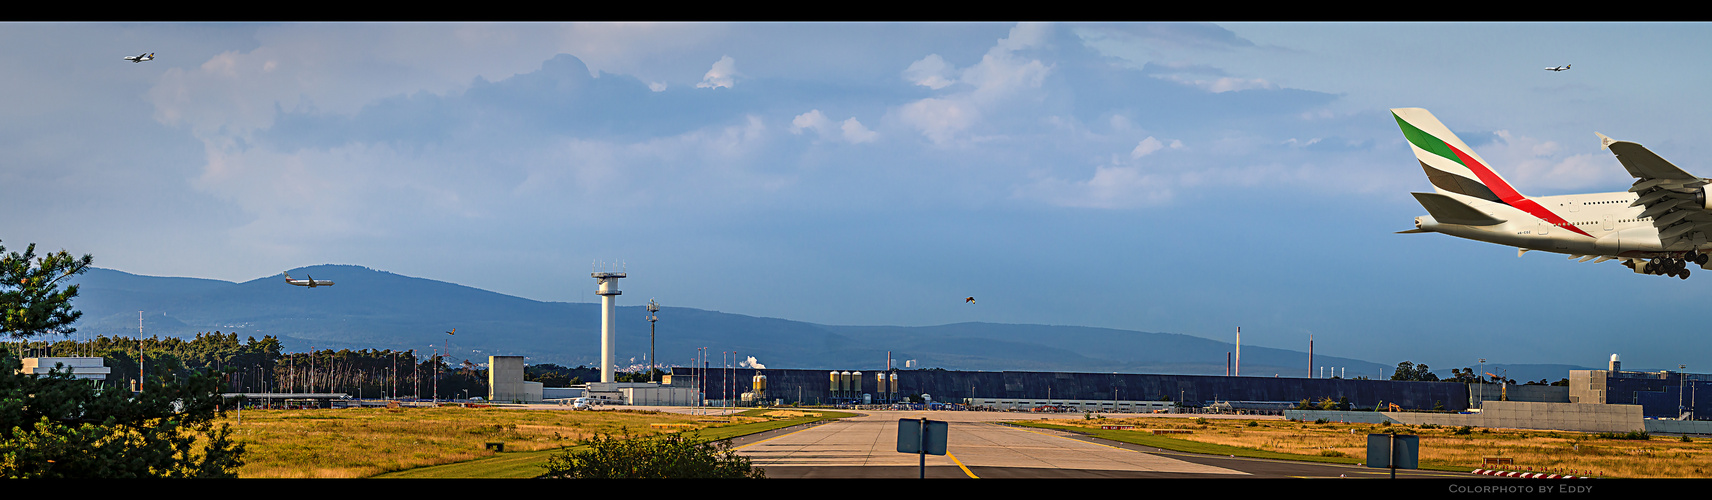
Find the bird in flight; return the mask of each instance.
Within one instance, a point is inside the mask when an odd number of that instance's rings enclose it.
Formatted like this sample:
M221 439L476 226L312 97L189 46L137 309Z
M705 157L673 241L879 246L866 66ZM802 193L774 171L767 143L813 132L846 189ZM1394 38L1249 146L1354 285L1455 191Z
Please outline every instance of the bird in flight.
M1544 68L1545 70L1550 71L1564 71L1570 69L1570 65L1564 65L1562 66L1552 67L1548 68Z
M966 299L966 303L975 303L975 298L973 297L969 297Z

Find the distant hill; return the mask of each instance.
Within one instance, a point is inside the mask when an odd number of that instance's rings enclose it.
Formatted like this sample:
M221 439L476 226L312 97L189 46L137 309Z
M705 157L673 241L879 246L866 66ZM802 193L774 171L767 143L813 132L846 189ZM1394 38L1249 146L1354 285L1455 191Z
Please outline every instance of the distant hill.
M452 356L482 363L491 354L528 356L530 364L598 365L598 304L535 301L454 284L347 265L323 265L289 270L293 277L336 281L335 286L310 289L288 285L281 274L241 283L189 278L151 277L98 268L76 278L82 287L75 306L85 314L77 325L82 335L136 335L138 311L143 311L144 335L190 337L199 332L237 333L240 337L274 335L291 351L328 348L433 350L449 340ZM868 369L883 367L889 351L897 367L915 359L920 367L972 370L1064 371L1223 375L1230 343L1186 335L1071 326L964 323L925 327L832 326L679 307L661 307L656 350L663 365L688 365L698 347L710 347L712 364L719 365L722 351L734 351L739 360L751 356L771 368ZM1306 352L1245 345L1241 369L1245 376L1304 376L1308 362ZM619 365L643 365L648 351L648 325L641 305L617 307ZM1349 375L1390 374L1396 365L1319 355L1315 365L1344 367Z

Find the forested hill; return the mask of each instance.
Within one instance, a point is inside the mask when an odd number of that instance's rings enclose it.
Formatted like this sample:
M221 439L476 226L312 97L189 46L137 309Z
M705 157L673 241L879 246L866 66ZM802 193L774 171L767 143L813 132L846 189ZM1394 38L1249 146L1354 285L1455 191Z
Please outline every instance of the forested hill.
M524 355L530 364L598 365L600 318L598 304L536 301L455 284L348 265L324 265L288 270L293 277L336 281L336 286L311 288L290 286L281 274L240 283L203 279L141 276L108 269L93 269L76 279L82 290L74 305L85 314L77 325L80 336L137 334L138 311L143 311L143 334L187 338L206 332L234 333L239 338L274 336L286 352L328 349L415 350L426 353L447 346L455 365L466 359L479 364L490 355ZM698 348L708 347L717 366L721 352L735 352L740 360L753 355L763 365L780 368L883 369L889 351L894 361L915 360L918 366L950 369L1154 373L1224 375L1230 343L1186 335L1071 326L970 323L920 327L874 326L833 326L680 307L661 308L656 347L660 365L688 365ZM1243 375L1300 377L1307 374L1307 352L1244 345L1242 361ZM619 364L634 367L646 364L650 327L641 305L618 306ZM1315 365L1340 368L1349 376L1388 377L1401 359L1373 362L1319 353ZM1555 372L1527 378L1564 376ZM1523 379L1513 366L1509 376ZM1452 366L1435 366L1435 371L1448 371Z

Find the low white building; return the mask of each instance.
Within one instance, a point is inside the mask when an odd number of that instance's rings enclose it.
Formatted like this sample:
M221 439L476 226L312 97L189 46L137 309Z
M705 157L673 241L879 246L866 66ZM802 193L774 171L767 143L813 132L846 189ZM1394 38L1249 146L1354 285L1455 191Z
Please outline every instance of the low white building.
M63 365L62 371L68 369L75 378L89 380L104 380L112 370L104 365L104 358L98 357L37 357L22 359L23 366L17 373L27 373L39 376L48 374L57 365Z

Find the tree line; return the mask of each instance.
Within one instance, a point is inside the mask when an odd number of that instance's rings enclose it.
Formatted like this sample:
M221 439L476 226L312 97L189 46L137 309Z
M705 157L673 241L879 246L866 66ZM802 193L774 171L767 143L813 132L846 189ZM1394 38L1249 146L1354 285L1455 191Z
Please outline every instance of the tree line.
M359 397L443 399L487 394L487 370L465 360L454 365L448 357L420 354L413 350L371 349L325 349L286 354L278 338L270 336L240 340L236 333L197 333L193 339L154 336L142 339L120 336L98 336L90 340L24 341L4 345L13 357L64 355L103 357L110 372L102 382L112 387L135 388L140 377L186 378L193 373L210 373L218 379L220 391L238 393L344 393ZM137 353L140 347L142 354L140 366Z

